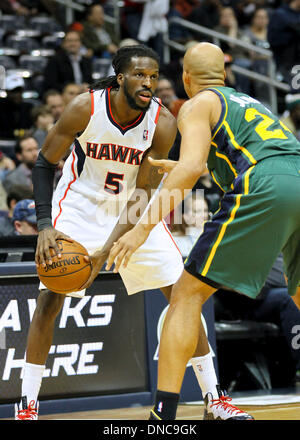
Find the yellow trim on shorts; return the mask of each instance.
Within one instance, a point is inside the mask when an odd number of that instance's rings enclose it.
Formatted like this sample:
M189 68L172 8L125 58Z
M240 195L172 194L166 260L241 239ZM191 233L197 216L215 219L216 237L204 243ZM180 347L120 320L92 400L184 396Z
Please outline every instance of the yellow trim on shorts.
M201 273L202 276L206 276L211 265L213 259L216 253L217 249L223 238L225 234L227 227L234 219L237 211L240 206L240 202L242 195L246 195L249 194L249 177L251 172L254 167L255 166L253 166L249 168L245 174L244 179L244 193L242 194L238 194L236 197L235 205L230 214L230 216L228 220L222 225L221 230L216 241L213 246L205 265L204 269Z

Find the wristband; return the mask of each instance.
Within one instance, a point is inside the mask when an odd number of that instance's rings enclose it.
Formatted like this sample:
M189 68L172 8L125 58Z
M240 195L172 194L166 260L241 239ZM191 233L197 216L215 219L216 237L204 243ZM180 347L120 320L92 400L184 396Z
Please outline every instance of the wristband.
M40 232L48 227L52 227L52 222L51 218L42 218L44 219L39 219L37 222L37 226L38 232Z
M52 226L51 219L52 204L53 188L54 177L56 165L51 163L45 158L41 152L40 152L34 168L33 167L32 176L36 212L38 224L38 229L41 230L40 228L44 229L45 227Z

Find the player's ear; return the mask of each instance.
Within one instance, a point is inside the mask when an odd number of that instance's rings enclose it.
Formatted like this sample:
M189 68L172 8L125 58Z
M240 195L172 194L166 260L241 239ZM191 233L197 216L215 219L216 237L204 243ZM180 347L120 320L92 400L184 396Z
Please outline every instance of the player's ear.
M183 71L182 77L183 83L184 84L185 84L189 85L190 81L189 76L186 71Z
M124 80L124 75L121 73L120 72L117 76L117 81L120 87L121 85L122 87Z

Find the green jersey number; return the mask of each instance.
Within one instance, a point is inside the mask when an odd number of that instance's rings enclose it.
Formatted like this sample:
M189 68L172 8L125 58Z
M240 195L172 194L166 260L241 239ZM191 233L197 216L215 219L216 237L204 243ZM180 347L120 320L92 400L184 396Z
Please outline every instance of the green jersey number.
M256 108L248 108L245 113L245 118L247 122L250 122L257 118L262 120L256 125L255 130L262 140L275 139L288 139L288 138L282 129L269 130L269 127L276 121L264 113L260 113ZM280 124L284 130L290 132L286 125L279 120Z

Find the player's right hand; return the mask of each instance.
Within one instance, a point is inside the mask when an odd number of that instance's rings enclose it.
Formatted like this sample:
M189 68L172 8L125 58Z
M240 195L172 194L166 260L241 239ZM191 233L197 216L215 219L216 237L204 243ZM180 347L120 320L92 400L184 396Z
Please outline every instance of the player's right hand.
M63 239L70 242L74 241L72 238L61 232L52 227L48 227L39 232L38 237L36 250L35 257L35 262L37 267L42 264L45 268L46 264L52 265L52 259L55 255L59 258L61 258L59 247L56 240ZM50 248L54 249L54 254L50 255Z

